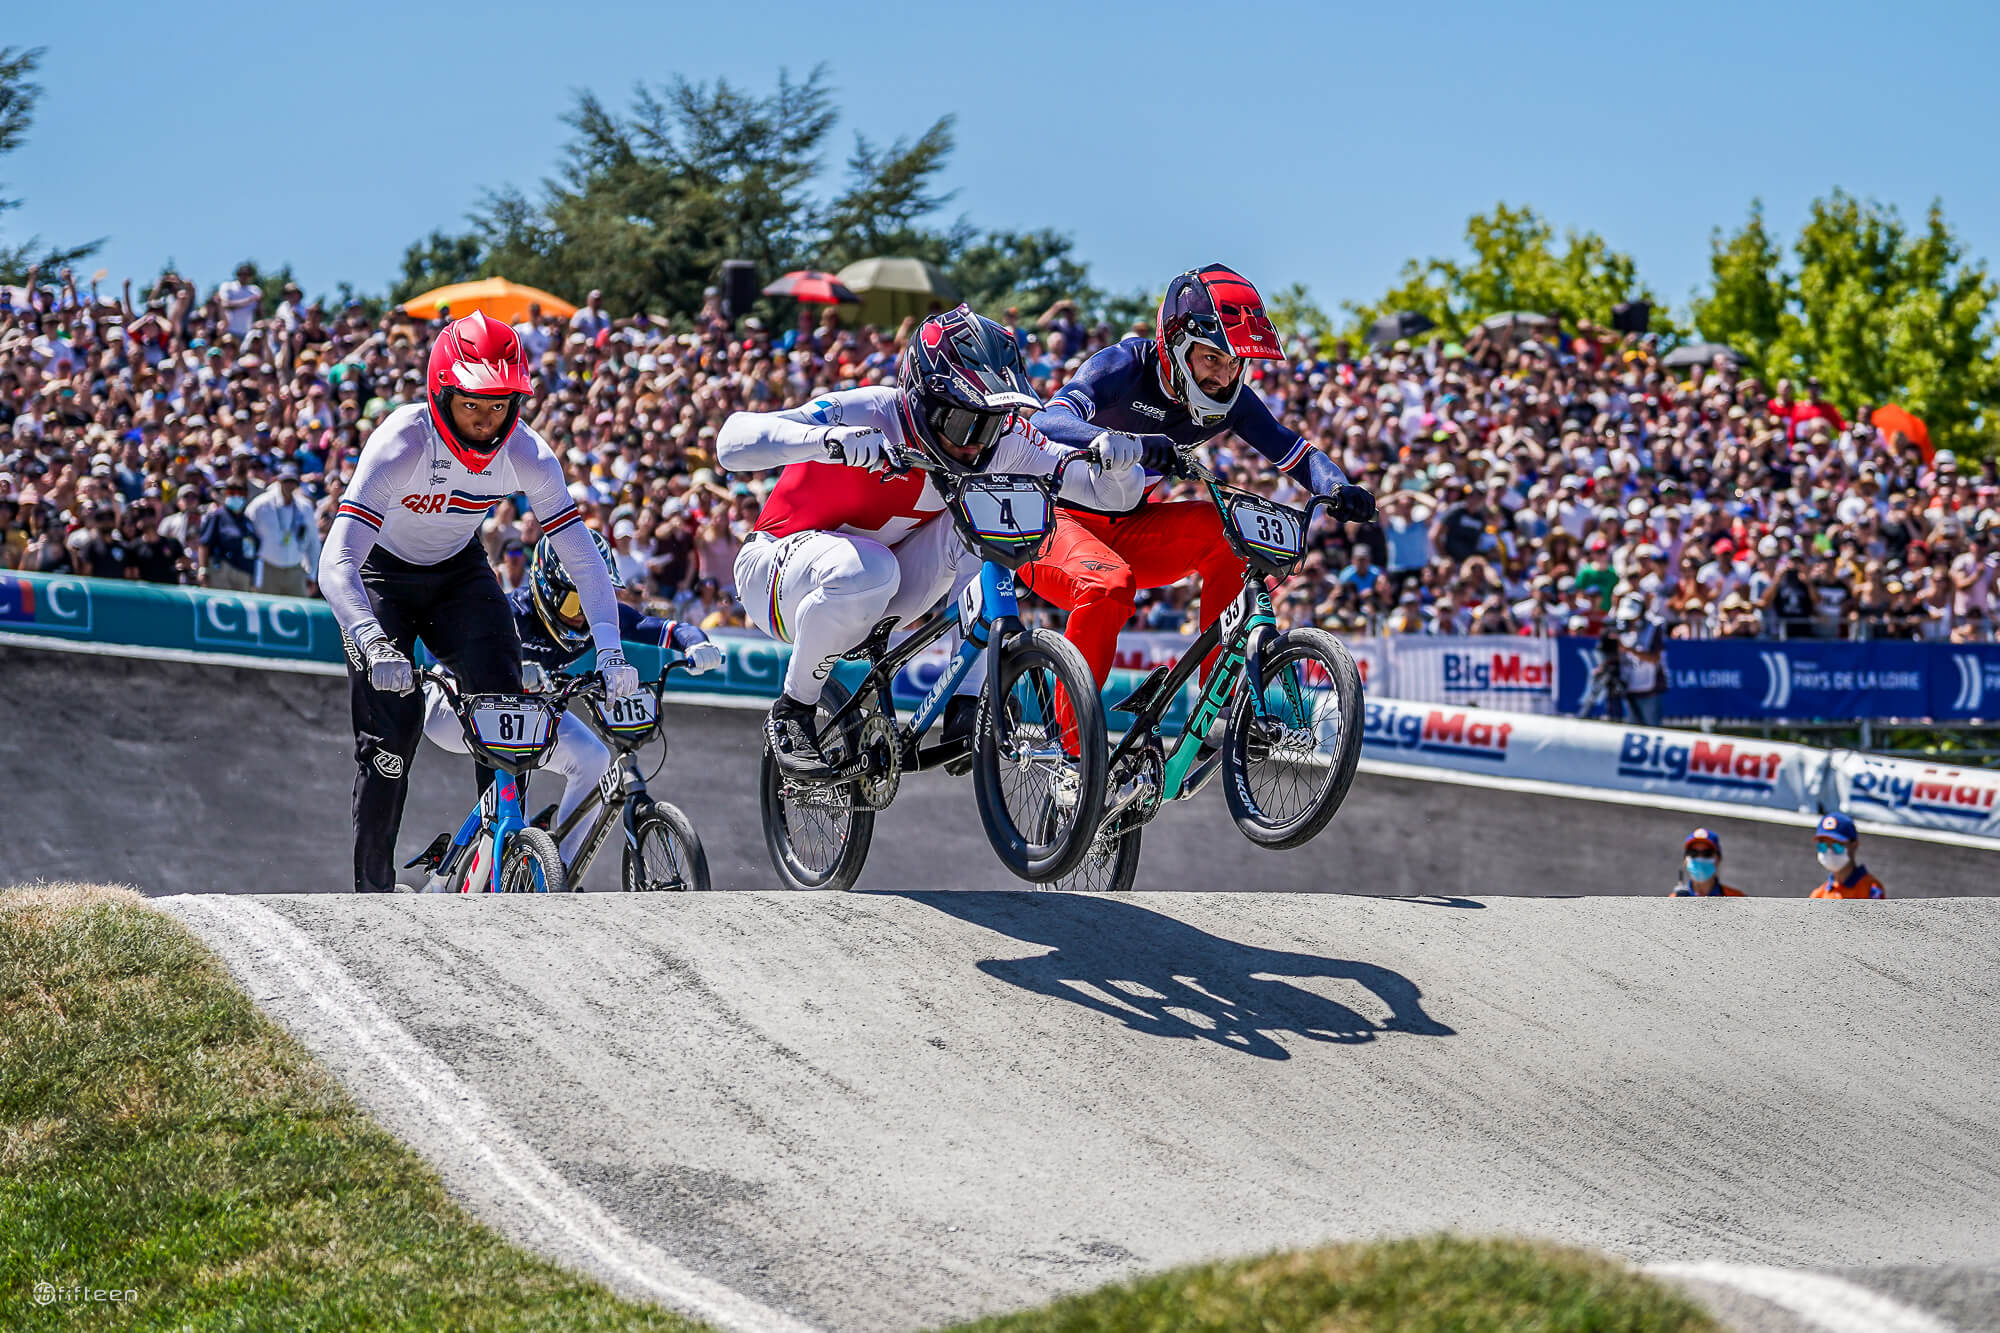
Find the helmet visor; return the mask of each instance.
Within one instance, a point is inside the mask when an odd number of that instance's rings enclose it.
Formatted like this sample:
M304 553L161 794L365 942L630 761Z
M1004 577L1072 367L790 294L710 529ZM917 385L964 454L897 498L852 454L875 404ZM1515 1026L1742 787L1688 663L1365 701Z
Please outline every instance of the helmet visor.
M585 623L579 595L576 590L572 589L564 594L556 609L557 617L573 627Z
M928 423L941 448L956 461L976 465L989 455L1007 429L1013 413L980 411L953 404L940 404L929 412Z

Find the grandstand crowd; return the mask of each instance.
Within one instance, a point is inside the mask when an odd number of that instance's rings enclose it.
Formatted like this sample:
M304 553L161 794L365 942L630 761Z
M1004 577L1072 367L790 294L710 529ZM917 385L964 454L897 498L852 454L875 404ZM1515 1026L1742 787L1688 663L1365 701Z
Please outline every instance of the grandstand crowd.
M1609 615L1634 605L1672 637L1894 637L1963 642L1994 639L2000 566L2000 480L1992 457L1976 462L1870 424L1875 404L1829 403L1815 382L1761 381L1726 358L1670 370L1654 338L1538 319L1513 329L1368 347L1295 337L1284 360L1250 363L1251 390L1381 499L1379 522L1316 529L1314 550L1281 594L1283 618L1351 633L1597 634ZM310 303L295 285L267 294L247 267L209 293L170 273L141 296L80 288L67 270L0 303L0 567L311 596L319 546L360 448L390 409L421 398L424 357L440 321ZM731 571L773 477L729 475L715 468L714 435L730 411L794 406L826 391L888 379L909 328L846 327L841 307L801 307L795 327L727 319L714 292L700 311L612 318L594 292L571 317L532 312L519 323L538 389L524 417L564 458L573 494L611 545L629 596L713 628L743 624ZM1101 345L1152 329L1089 325L1064 301L1043 312L1004 312L1044 398ZM534 515L503 502L481 534L504 587L519 583L539 532ZM1303 504L1298 487L1222 436L1208 461L1233 482ZM1142 593L1135 628L1193 631L1193 587Z

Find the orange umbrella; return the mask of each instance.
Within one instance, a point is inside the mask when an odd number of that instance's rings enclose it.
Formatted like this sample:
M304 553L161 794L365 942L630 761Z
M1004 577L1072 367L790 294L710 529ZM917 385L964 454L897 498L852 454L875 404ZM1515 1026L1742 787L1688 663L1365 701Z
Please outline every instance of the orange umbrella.
M1871 415L1871 424L1884 436L1898 432L1919 445L1926 463L1931 460L1934 452L1926 424L1903 407L1890 404L1876 409Z
M413 316L425 319L436 317L440 306L448 307L453 318L479 310L500 321L514 323L525 317L530 303L538 303L544 313L566 319L575 313L577 307L561 298L540 289L512 282L500 276L469 282L446 285L424 293L403 303L404 309Z

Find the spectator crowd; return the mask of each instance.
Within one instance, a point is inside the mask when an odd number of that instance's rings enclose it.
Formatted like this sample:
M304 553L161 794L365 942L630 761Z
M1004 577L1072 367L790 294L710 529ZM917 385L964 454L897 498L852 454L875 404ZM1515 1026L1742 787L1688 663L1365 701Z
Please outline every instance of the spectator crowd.
M1632 607L1667 636L1903 637L1964 642L1994 638L2000 561L2000 481L1992 458L1975 463L1870 425L1872 405L1829 403L1815 382L1761 381L1723 357L1685 370L1666 367L1653 338L1543 320L1514 330L1358 349L1343 341L1294 338L1285 360L1251 363L1247 388L1381 498L1378 523L1318 526L1313 549L1281 594L1283 617L1350 633L1591 634ZM0 300L0 567L311 596L319 547L360 448L390 409L421 399L425 353L440 321L309 303L296 286L265 294L247 267L204 299L190 281L168 273L141 299L80 288L67 271ZM774 477L729 475L715 468L714 435L730 411L792 407L830 390L886 380L910 328L844 327L840 308L805 308L783 332L725 317L713 292L700 311L612 318L596 292L568 319L533 310L518 324L538 386L524 417L565 460L572 494L610 544L629 597L713 628L743 624L731 571ZM1031 317L1005 311L1041 395L1052 395L1092 351L1131 331L1084 323L1069 301ZM481 532L503 586L518 586L539 531L534 514L503 501ZM1208 446L1211 465L1234 482L1301 505L1299 488L1225 435ZM1142 594L1136 628L1192 630L1194 588Z

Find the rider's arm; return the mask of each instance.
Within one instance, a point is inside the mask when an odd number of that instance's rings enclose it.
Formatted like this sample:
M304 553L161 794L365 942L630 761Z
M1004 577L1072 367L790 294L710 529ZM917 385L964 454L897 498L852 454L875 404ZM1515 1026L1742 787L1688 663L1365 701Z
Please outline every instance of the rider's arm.
M1031 424L1050 439L1075 448L1087 447L1106 427L1092 424L1099 403L1114 404L1129 400L1146 366L1125 343L1118 343L1100 350L1085 361L1071 380L1031 420ZM1170 443L1164 435L1139 435L1142 442Z
M603 653L620 649L618 605L609 573L568 491L560 465L549 446L533 430L521 430L534 446L532 458L516 467L516 477L541 523L542 534L571 575L597 651Z
M1270 461L1276 470L1284 472L1316 494L1329 494L1335 486L1347 484L1347 477L1333 460L1312 445L1310 441L1276 421L1261 399L1246 387L1230 411L1227 424L1230 431Z
M1114 513L1127 511L1139 505L1145 494L1145 474L1138 465L1114 472L1079 463L1066 469L1058 493L1060 497L1091 508ZM1060 461L1074 451L1062 445L1051 443L1032 427L1017 427L1004 437L989 468L990 472L1054 474Z
M799 408L767 413L740 411L730 414L716 437L716 460L723 469L733 472L754 472L779 468L795 462L825 461L824 441L830 430L842 421L826 419L826 410L813 403ZM873 421L852 421L844 424L873 425Z
M708 641L706 633L696 624L644 615L628 604L620 602L618 608L622 640L650 646L668 647L684 651L695 644Z
M353 477L343 493L318 563L317 582L338 623L355 645L363 650L386 633L375 617L359 572L374 544L390 505L395 504L414 460L419 466L425 461L423 440L413 434L380 432L361 451Z

